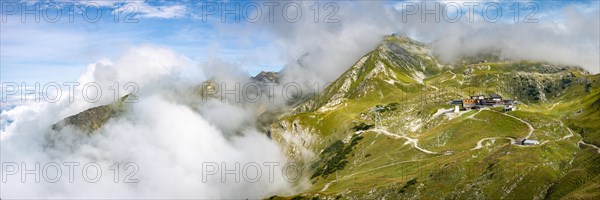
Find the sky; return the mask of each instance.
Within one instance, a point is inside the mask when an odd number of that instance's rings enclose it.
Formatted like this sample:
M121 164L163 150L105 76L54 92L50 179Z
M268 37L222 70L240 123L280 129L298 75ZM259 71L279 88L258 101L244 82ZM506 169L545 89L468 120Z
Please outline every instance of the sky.
M151 45L170 48L196 61L201 61L209 54L217 54L224 59L231 60L249 60L244 70L253 73L259 70L276 70L281 68L282 63L275 58L276 52L264 38L237 38L235 32L226 33L217 31L220 21L214 20L203 22L195 16L191 3L178 2L168 3L149 1L116 2L112 4L105 1L94 1L104 13L97 22L88 22L82 14L74 14L73 23L69 18L69 5L81 10L85 5L66 3L60 9L64 14L57 23L47 22L40 13L40 23L35 23L35 15L26 15L24 19L26 23L22 22L21 11L14 15L5 12L8 8L4 9L1 34L2 60L2 81L30 82L35 81L62 81L75 80L85 69L86 65L104 58L114 58L132 46ZM126 8L119 14L122 18L115 22L115 10L122 7ZM96 7L91 7L87 12L95 14ZM261 54L256 54L255 49L262 49ZM48 5L40 2L35 3L29 3L37 5ZM16 4L22 9L23 4ZM123 4L131 4L130 8ZM51 9L50 13L57 12Z
M109 178L94 184L78 180L76 185L64 180L56 184L11 181L0 183L2 198L136 198L265 198L275 194L282 195L295 194L311 186L307 178L289 183L283 174L275 174L275 182L264 178L257 182L225 182L216 175L206 182L200 181L204 163L287 163L286 149L256 129L257 118L266 110L279 111L288 105L278 93L273 101L264 98L258 102L211 99L207 101L197 96L197 86L208 78L231 85L252 81L248 77L263 71L282 71L282 83L294 82L306 89L314 84L332 81L363 56L372 50L389 34L399 33L427 43L442 62L451 63L461 56L499 50L503 58L545 61L567 65L578 65L593 73L600 73L600 4L596 1L497 1L483 2L461 1L438 1L446 8L444 18L436 21L435 15L418 12L432 9L417 1L235 1L219 2L197 1L79 1L61 0L57 1L0 1L0 78L2 83L39 82L79 82L73 101L65 97L56 102L45 101L33 103L27 94L27 104L17 104L18 95L12 95L9 104L0 103L0 151L2 162L98 162L106 169L116 162L133 162L139 165L139 184L116 184ZM91 138L76 129L49 130L56 122L89 108L107 104L122 96L113 94L108 90L115 82L123 85L130 82L137 84L139 102L131 104L124 116L109 120ZM313 139L284 131L281 139L308 160L316 155L302 145ZM107 91L97 101L87 101L83 84L95 82ZM466 6L474 3L480 6L471 16ZM515 18L516 9L515 2L520 14ZM430 6L437 2L427 1Z
M236 69L253 76L261 71L279 71L290 61L286 45L295 44L280 41L282 29L294 30L297 24L288 22L281 25L278 21L285 20L282 7L288 2L264 1L234 1L230 2L122 0L114 1L73 1L69 0L51 1L2 1L2 13L0 76L1 82L26 82L75 81L85 70L87 65L103 59L114 59L132 47L147 45L166 47L190 59L196 65L213 58L219 58L236 64ZM445 30L468 29L472 31L484 31L505 26L533 29L552 24L564 29L573 24L562 25L572 14L563 11L570 8L574 14L589 12L597 18L598 1L494 1L502 10L502 15L497 22L470 23L465 4L473 1L439 1L443 5L447 5L450 18L456 16L455 5L459 5L463 13L462 18L456 22L432 22L434 17L430 15L425 23L420 22L421 15L399 15L413 4L420 8L420 1L376 1L344 2L322 1L318 7L319 15L317 24L324 24L318 28L336 28L326 24L326 20L334 20L333 24L344 25L351 23L352 15L379 18L380 13L370 13L367 7L384 7L386 12L396 12L394 19L386 21L385 33L402 32L412 37L428 42L435 41L448 35ZM580 43L589 43L589 48L598 52L598 29L590 35L576 35L570 36L565 32L563 41L569 42L576 37L590 37ZM302 21L314 19L314 2L301 2ZM535 11L521 8L518 21L514 22L514 9L510 7L516 3L536 7ZM437 49L448 52L459 47L454 38L445 42L453 45ZM274 10L272 22L267 13L268 3L280 3ZM594 73L598 73L598 60L590 59L597 66L588 66ZM258 14L257 4L264 13L258 21L251 18ZM222 10L235 8L235 4L239 5L238 10L228 14ZM295 7L288 7L286 14L293 17ZM489 7L487 15L493 17L495 7ZM27 9L38 10L36 14L24 14ZM585 24L580 27L596 28L597 24ZM475 8L475 15L483 15L483 10ZM460 28L441 24L464 24ZM94 19L99 9L103 13L98 19ZM442 58L451 59L457 55L443 55ZM581 60L583 58L564 58L568 61ZM58 10L63 15L55 21ZM465 36L458 31L453 36ZM563 44L549 45L557 48ZM291 38L298 41L302 37ZM357 9L358 5L366 9ZM535 22L529 24L524 21ZM482 4L487 2L476 1Z

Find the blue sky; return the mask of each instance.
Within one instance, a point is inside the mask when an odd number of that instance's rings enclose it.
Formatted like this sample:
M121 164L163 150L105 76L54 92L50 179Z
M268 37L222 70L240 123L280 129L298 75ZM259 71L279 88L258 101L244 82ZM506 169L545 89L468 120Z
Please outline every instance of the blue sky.
M29 1L25 4L15 1L3 1L1 31L0 79L4 82L21 82L74 81L84 70L86 65L103 58L115 59L130 47L147 44L169 48L192 59L196 63L201 63L209 56L217 56L222 59L239 64L240 70L250 74L255 74L262 70L279 70L287 63L281 54L281 48L271 39L274 35L268 30L262 31L261 23L254 24L243 20L239 23L233 22L231 15L227 15L227 22L223 23L218 15L209 15L204 23L203 11L209 8L202 5L212 5L202 1L92 1L94 2L61 0L58 4L50 4L46 1ZM536 15L538 19L559 21L564 17L548 14L565 7L575 5L582 10L598 8L597 1L530 1L539 6L540 10ZM60 20L55 23L49 22L42 17L39 24L35 22L33 15L26 15L26 23L22 22L21 10L14 14L9 4L14 5L23 10L22 5L39 6L39 10L55 13L58 9L63 13ZM98 6L104 11L99 21L93 23L85 20L81 15L82 9L90 5ZM124 16L130 14L133 9L126 5L133 5L137 8L134 23L126 23ZM400 1L376 1L372 4L382 4L389 7L399 7ZM508 9L513 2L528 3L529 1L499 1L502 8ZM501 22L511 23L512 18L511 14L503 14ZM70 22L69 15L71 6L75 12L73 22ZM114 18L119 9L123 10L117 23ZM305 17L310 17L309 10L305 7ZM58 8L42 8L47 5L58 6ZM95 7L85 13L95 13ZM338 2L345 4L353 4L349 2ZM242 1L242 6L249 3ZM455 1L460 4L465 1Z
M126 16L133 12L127 11L121 13L122 18L118 22L114 22L115 6L101 6L103 13L99 21L93 23L87 22L81 14L75 14L72 23L69 18L69 6L75 5L75 9L81 8L81 5L66 3L59 9L51 9L50 13L62 11L62 18L55 23L48 22L41 17L40 23L36 23L34 15L26 15L24 24L20 14L4 13L1 33L1 62L2 70L1 77L2 81L71 81L76 79L84 69L86 65L102 58L116 58L124 51L133 46L150 44L156 46L169 48L194 60L200 62L204 59L205 55L218 53L223 59L232 60L239 60L244 55L257 48L263 48L268 43L259 38L236 38L234 33L225 33L217 31L214 22L203 22L196 17L191 10L168 10L169 7L177 6L194 7L191 3L179 2L164 3L155 1L146 2L142 1L128 2L139 7L151 7L155 9L146 14L139 9L130 21L124 22ZM266 70L277 70L281 64L270 60L264 62L256 61L255 65ZM257 70L249 68L243 70L254 74ZM218 48L219 52L206 52L209 48L213 50ZM95 10L91 9L90 13L94 14ZM42 6L47 4L37 2ZM219 23L219 20L211 20Z

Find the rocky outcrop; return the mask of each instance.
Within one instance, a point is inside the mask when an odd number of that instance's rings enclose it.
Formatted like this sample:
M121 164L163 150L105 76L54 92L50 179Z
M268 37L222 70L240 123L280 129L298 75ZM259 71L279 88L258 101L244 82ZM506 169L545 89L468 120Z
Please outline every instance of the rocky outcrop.
M124 113L127 108L126 100L130 98L135 97L131 94L121 97L118 102L115 102L111 104L90 108L77 114L68 117L56 123L52 126L52 130L58 131L62 130L65 126L73 126L83 131L84 133L91 134L100 128L111 118L120 116Z
M252 80L259 82L270 83L279 83L280 79L280 75L278 72L262 71L260 73L253 77L252 76Z

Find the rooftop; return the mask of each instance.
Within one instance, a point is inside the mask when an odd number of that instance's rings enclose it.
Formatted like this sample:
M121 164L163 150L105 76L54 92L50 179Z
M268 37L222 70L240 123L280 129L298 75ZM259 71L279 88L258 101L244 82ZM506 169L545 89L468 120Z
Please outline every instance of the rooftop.
M503 98L499 95L494 93L491 93L489 94L490 98Z

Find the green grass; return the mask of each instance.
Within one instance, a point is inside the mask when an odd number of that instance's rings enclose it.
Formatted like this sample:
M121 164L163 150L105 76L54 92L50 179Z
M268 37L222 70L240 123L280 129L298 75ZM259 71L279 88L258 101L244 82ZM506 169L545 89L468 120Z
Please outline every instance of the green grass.
M526 124L509 117L490 111L482 111L478 113L474 110L473 118L469 118L455 119L436 127L421 135L423 146L438 151L450 150L455 151L461 151L473 148L480 139L491 137L508 137L517 139L526 136L529 130ZM498 139L497 142L508 143L507 140Z
M313 186L299 196L309 197L314 196L336 198L438 199L442 198L459 199L521 199L546 198L550 199L599 197L598 187L600 182L598 154L589 148L577 145L579 140L600 145L600 84L600 75L587 75L574 68L552 68L536 62L501 62L463 65L450 69L424 70L431 75L425 79L425 84L437 87L439 90L416 83L412 78L410 68L418 67L380 47L372 52L361 70L362 74L352 84L342 104L323 112L318 111L333 95L346 77L342 76L320 96L313 98L321 100L312 110L286 116L280 119L289 123L297 122L315 134L320 142L310 145L314 152L325 152L318 158L321 173L311 179ZM431 116L439 109L452 107L445 102L470 95L496 93L508 98L516 98L523 103L518 105L518 110L508 114L531 124L535 129L530 139L536 139L545 144L534 146L520 146L511 144L507 138L517 139L525 137L530 130L525 123L501 113L501 108L479 111L470 111L452 119L442 115L438 117ZM377 62L381 62L397 75L399 82L393 85L385 82L385 76L367 79L363 76L371 71ZM445 155L424 153L409 145L406 140L391 137L368 130L372 126L387 130L392 133L417 138L419 147L436 152L453 152ZM385 39L403 47L414 45L412 41L393 37ZM496 140L486 140L480 149L472 150L481 139L491 137ZM363 130L360 141L354 143L353 135L359 130ZM411 56L419 60L425 60L419 53L409 52ZM577 134L563 140L569 133L568 126ZM468 68L474 69L470 75L463 75ZM420 129L411 130L414 124L422 125ZM426 68L432 67L432 61L424 64ZM382 59L380 52L392 60ZM395 109L385 109L392 104ZM373 111L378 108L384 111Z

